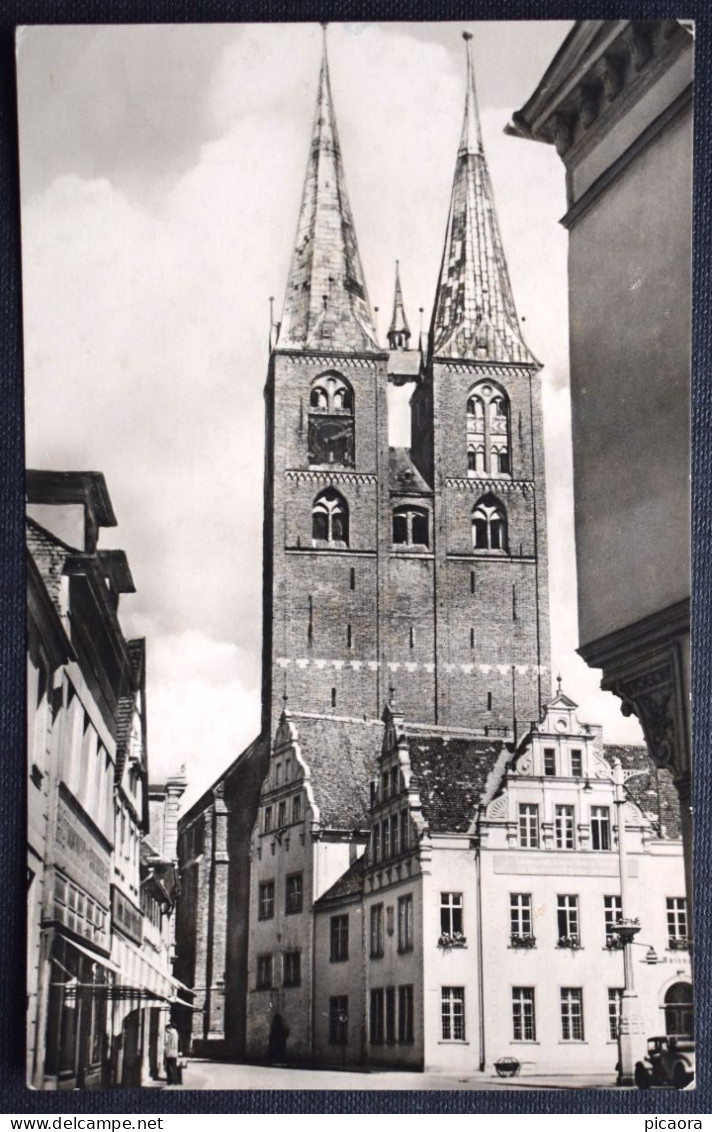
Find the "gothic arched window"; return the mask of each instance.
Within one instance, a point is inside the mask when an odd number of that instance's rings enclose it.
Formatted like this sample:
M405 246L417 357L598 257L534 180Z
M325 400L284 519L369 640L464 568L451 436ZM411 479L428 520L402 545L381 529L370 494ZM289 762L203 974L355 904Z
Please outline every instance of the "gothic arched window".
M309 397L308 454L309 465L320 465L354 466L354 397L352 387L337 373L327 373L319 376L312 384Z
M480 473L490 476L511 476L509 433L509 403L506 395L495 383L484 381L477 384L468 396L467 411L468 475L474 476Z
M489 494L482 497L473 509L472 518L472 531L473 549L489 551L507 551L507 525L506 512L502 504L493 495Z
M397 546L404 546L429 547L429 513L427 509L408 504L396 508L393 513L392 529L393 535L393 544Z
M312 509L312 541L314 546L321 547L348 547L349 539L349 522L348 505L341 495L333 489L327 489L319 494L316 498Z

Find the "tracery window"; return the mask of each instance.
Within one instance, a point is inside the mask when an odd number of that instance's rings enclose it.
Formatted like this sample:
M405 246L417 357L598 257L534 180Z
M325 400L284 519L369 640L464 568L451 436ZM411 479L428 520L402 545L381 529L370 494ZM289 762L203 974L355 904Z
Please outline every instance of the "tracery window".
M429 514L427 509L409 505L403 505L395 509L393 513L392 536L393 534L393 545L429 547Z
M511 476L509 432L509 403L505 393L492 383L486 381L478 383L470 393L467 402L467 449L468 475Z
M308 459L310 465L354 466L354 397L352 388L340 375L331 373L316 378L311 387L309 397L308 441Z
M312 544L317 547L348 547L349 541L349 520L348 505L341 495L333 489L327 489L319 494L316 498L312 509Z
M507 551L507 523L506 512L502 504L493 495L489 494L482 497L475 506L472 513L472 534L473 546L474 550Z

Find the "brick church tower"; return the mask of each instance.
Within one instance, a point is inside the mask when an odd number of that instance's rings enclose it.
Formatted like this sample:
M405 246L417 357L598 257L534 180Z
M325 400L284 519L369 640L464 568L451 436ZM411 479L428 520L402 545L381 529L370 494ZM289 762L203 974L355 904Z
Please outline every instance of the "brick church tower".
M379 718L393 685L404 717L425 724L521 734L537 718L548 691L548 619L543 442L539 366L522 340L501 243L479 123L469 43L467 96L442 263L429 339L410 350L410 334L398 277L387 348L378 342L347 195L325 52L322 62L316 115L282 321L274 330L266 391L265 577L263 663L264 733L274 734L286 693L290 710L354 718ZM388 382L412 385L412 448L388 448Z

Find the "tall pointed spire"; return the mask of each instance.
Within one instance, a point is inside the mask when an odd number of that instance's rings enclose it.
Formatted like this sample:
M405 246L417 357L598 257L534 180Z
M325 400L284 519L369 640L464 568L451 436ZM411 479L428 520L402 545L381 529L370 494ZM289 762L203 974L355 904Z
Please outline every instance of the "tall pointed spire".
M410 337L410 331L404 307L399 271L399 261L396 259L396 274L393 313L388 335L389 346L391 350L399 349L404 350L408 348L408 341Z
M537 364L522 338L497 221L491 184L482 141L469 32L464 34L467 58L467 89L463 125L458 152L444 249L431 326L432 354L455 358Z
M346 188L329 78L325 33L315 120L294 250L289 275L283 315L277 345L281 347L351 350L378 350L373 317L366 289Z

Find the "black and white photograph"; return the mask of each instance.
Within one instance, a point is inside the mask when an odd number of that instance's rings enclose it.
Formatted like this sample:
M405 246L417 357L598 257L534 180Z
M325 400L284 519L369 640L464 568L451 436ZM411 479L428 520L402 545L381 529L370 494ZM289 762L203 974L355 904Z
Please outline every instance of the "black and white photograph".
M25 406L27 602L27 1083L32 1090L642 1090L695 1088L690 687L690 422L694 23L687 19L25 26L16 30Z

